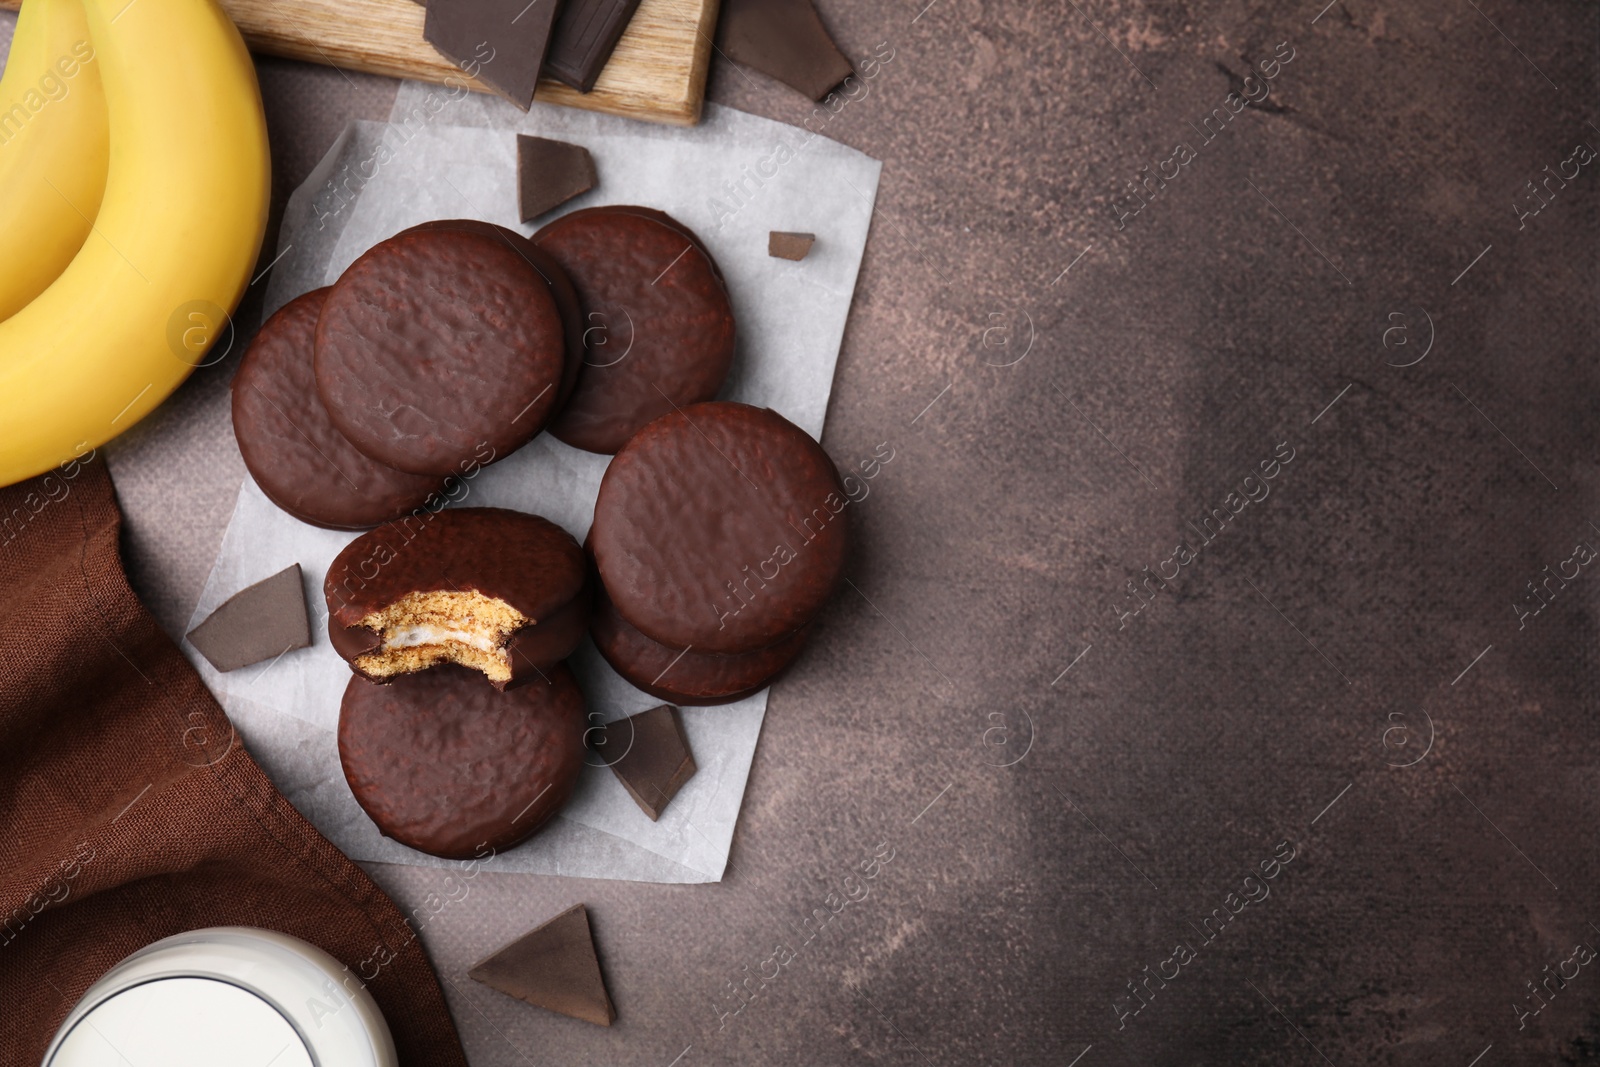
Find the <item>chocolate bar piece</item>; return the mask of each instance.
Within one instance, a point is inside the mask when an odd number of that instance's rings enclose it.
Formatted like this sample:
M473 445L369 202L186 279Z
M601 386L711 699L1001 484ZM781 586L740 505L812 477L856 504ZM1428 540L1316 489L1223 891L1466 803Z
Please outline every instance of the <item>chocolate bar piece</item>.
M591 90L638 6L640 0L567 0L558 18L543 70L545 76L552 77L584 93Z
M524 110L530 107L561 0L440 0L427 5L423 36L441 55L463 67L474 67L480 80Z
M687 741L678 708L664 704L621 721L606 724L606 742L601 754L626 790L652 821L656 821L679 790L698 770Z
M473 966L468 972L471 979L530 1004L607 1027L617 1016L604 984L585 907L581 902Z
M517 138L519 210L522 221L530 222L572 199L594 188L597 183L596 169L591 154L583 146L546 138L519 134Z
M230 671L279 656L287 651L308 646L310 637L300 566L296 563L266 579L244 589L230 597L186 637L218 671Z
M838 50L810 0L723 0L717 44L729 59L768 75L818 101L854 71L849 60Z
M803 260L811 249L816 239L814 234L776 231L770 231L769 236L769 256L795 261Z

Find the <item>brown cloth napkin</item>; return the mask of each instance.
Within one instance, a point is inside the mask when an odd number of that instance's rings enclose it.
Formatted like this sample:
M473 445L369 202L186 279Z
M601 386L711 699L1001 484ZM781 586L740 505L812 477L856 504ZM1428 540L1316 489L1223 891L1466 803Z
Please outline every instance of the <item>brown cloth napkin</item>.
M0 1064L38 1065L54 1030L88 986L125 955L159 938L199 927L242 924L282 931L318 945L362 977L388 1021L403 1065L465 1065L465 1058L431 966L398 908L360 869L325 839L280 795L238 741L225 714L128 586L119 557L120 512L103 462L94 459L0 491Z

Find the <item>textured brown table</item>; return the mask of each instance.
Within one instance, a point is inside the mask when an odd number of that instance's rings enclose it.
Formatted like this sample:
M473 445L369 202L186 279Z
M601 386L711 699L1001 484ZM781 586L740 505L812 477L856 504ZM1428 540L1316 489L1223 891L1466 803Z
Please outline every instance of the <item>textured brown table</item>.
M880 4L833 0L825 14L852 56L888 41L895 59L823 129L886 161L876 220L839 369L825 445L845 465L889 442L896 454L858 510L861 543L850 578L800 667L775 690L725 883L699 888L487 875L423 931L475 1063L1294 1064L1556 1064L1600 1061L1600 972L1569 960L1577 943L1600 944L1592 887L1600 868L1600 728L1596 727L1597 593L1573 546L1599 543L1595 270L1600 173L1585 165L1520 229L1514 198L1586 143L1598 149L1594 5L1496 0L1266 4ZM112 451L136 584L174 634L188 619L241 478L223 403L233 361L205 372ZM620 1018L610 1031L540 1013L466 982L467 962L579 899L590 904ZM302 179L345 120L386 117L394 83L263 60L280 198ZM811 113L793 93L718 60L712 98L794 123ZM1196 127L1282 41L1294 50L1266 97L1209 140ZM1295 455L1209 545L1192 529L1284 441ZM806 945L802 924L883 841L894 859ZM377 865L373 874L408 907L423 906L437 873ZM1545 568L1582 571L1536 616L1515 609ZM1171 180L1118 229L1115 197L1162 168ZM778 972L741 1014L726 983ZM1140 612L1127 581L1179 572ZM1556 971L1537 1015L1526 985ZM1167 564L1186 537L1197 557ZM795 958L763 965L782 942Z

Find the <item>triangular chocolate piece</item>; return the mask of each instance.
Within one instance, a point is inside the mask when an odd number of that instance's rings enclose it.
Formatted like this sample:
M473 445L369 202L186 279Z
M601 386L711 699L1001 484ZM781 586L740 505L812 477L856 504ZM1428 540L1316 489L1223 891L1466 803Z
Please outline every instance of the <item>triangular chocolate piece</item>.
M524 110L530 108L556 16L559 0L441 0L427 5L423 36L441 55L467 70L474 70L477 78Z
M219 671L230 671L279 656L287 651L309 646L310 636L300 565L296 563L272 576L246 588L230 597L187 636L191 644Z
M821 100L829 91L854 72L851 63L836 46L810 0L722 0L717 44L729 59L762 72L816 100Z
M616 755L602 754L621 783L645 813L655 821L680 789L698 770L687 741L678 709L670 705L661 705L623 720L606 724L607 747L616 746ZM631 732L622 728L624 723L631 727Z
M593 189L597 182L596 168L588 150L583 146L546 138L519 134L517 138L519 211L522 221L530 222L579 195Z
M468 975L474 980L529 1004L607 1027L617 1017L601 973L585 906L581 902L474 965Z

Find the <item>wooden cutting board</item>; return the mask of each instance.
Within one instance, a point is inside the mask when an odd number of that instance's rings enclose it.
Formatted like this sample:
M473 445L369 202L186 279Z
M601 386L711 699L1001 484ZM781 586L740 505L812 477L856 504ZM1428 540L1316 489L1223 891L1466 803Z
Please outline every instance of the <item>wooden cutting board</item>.
M487 86L466 77L423 39L424 8L411 0L219 0L254 51L324 64L340 69L444 83L447 78L464 82L477 91L488 92ZM700 118L719 0L643 0L593 90L586 95L549 79L541 82L535 96L540 101L615 114L660 123L693 126ZM0 0L0 8L18 8L22 0Z

